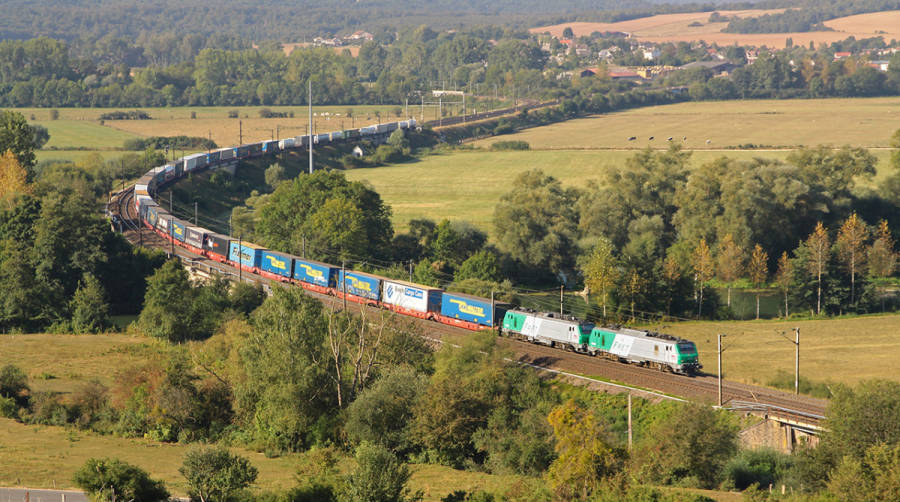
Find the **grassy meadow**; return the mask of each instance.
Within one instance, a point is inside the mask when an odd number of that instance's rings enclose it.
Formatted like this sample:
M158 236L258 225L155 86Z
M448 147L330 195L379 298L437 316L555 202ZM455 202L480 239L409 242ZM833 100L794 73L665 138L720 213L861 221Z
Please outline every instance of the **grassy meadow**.
M849 145L870 148L889 148L890 137L900 126L900 97L797 100L741 100L722 102L690 102L642 108L572 120L523 131L516 134L486 139L474 144L489 145L496 141L511 140L528 141L533 149L569 149L666 148L669 136L688 149L718 149L750 144L758 145L762 148L792 148L803 145L809 146L824 145L840 146ZM633 135L638 139L628 141Z
M665 325L664 332L684 337L696 342L705 372L716 373L717 333L725 334L723 358L724 375L728 380L765 385L773 379L779 370L793 375L795 352L793 328L800 327L800 376L816 382L855 384L863 380L876 378L900 381L900 375L895 370L896 361L900 358L900 346L896 342L896 336L900 331L900 315L872 315L863 317L816 320L773 320L718 322L686 322Z
M486 232L492 232L493 211L500 197L510 190L510 182L517 175L528 170L538 168L560 180L566 186L584 187L589 180L599 180L604 171L623 164L635 154L635 150L545 150L494 152L486 150L456 151L426 157L418 161L370 169L346 170L347 179L369 182L393 209L393 219L396 231L405 231L411 219L426 218L438 221L444 219L469 221ZM789 150L766 151L748 150L694 150L691 157L691 164L696 167L722 156L740 159L759 157L782 159L789 155ZM886 166L889 156L889 151L878 150L873 152L879 159L879 166ZM887 169L881 169L872 183L877 184L878 177L887 175ZM504 137L514 140L532 131Z
M146 470L154 478L164 481L168 489L177 496L186 496L188 487L178 470L192 445L160 443L143 439L129 439L92 433L64 427L24 425L9 419L0 419L0 486L26 486L34 488L77 488L71 481L73 474L90 458L117 458ZM517 475L498 475L458 470L438 465L411 465L413 475L409 485L414 490L423 490L424 500L436 502L454 490L505 492L509 490L532 490L539 481ZM291 454L269 459L261 453L232 447L233 452L249 459L259 472L253 491L285 490L295 486L298 468L305 463L303 454ZM354 467L352 461L345 457L339 464L341 471L348 472Z

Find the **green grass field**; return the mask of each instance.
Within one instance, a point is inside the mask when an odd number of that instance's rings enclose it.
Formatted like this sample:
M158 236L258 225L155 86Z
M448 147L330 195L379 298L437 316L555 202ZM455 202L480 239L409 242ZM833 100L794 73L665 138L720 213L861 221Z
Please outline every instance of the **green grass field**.
M393 219L396 231L405 231L410 220L418 218L466 220L491 233L494 208L502 195L510 190L510 182L521 172L538 168L560 180L564 185L582 187L590 180L600 178L603 172L613 167L622 165L636 152L628 150L544 150L501 152L478 150L453 152L430 156L414 162L370 169L346 170L347 179L369 182L393 209ZM790 151L758 151L736 150L721 151L695 150L691 159L692 166L698 166L722 156L739 159L758 157L784 159ZM879 166L885 166L890 152L880 150L874 152L879 159ZM879 169L879 175L873 182L888 174L888 169Z
M720 148L749 144L780 147L827 145L839 146L888 147L890 137L900 126L900 97L882 98L823 99L811 100L742 100L718 102L693 102L642 108L578 119L527 130L515 134L478 141L477 145L487 145L500 140L525 140L535 149L572 149L665 147L669 136L689 149ZM633 135L638 139L628 141Z
M45 146L49 149L56 149L60 150L82 148L98 150L122 148L124 141L137 137L137 135L103 126L95 122L74 120L56 120L54 121L36 121L32 123L45 126L50 134L50 139Z

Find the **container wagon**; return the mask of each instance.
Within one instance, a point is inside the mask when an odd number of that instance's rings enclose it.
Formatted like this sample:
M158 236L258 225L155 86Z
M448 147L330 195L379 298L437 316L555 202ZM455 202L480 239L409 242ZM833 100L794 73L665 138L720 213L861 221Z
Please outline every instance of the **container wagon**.
M436 288L405 282L385 279L382 283L381 302L389 309L402 314L427 319L431 319L440 314L441 308L442 290Z

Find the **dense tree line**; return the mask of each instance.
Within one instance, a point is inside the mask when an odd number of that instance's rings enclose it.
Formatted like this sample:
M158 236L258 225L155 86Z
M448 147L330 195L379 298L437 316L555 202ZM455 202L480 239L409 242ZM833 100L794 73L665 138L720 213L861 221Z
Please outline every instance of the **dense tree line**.
M796 32L825 31L830 30L822 23L831 19L865 13L895 10L900 8L900 3L895 0L857 0L842 2L833 2L825 0L806 0L798 2L787 2L777 0L755 4L760 8L769 8L788 7L784 12L754 17L731 19L727 27L722 31L733 33L785 33Z
M0 285L7 293L0 303L0 332L66 331L95 332L111 328L110 315L140 312L145 287L144 278L163 262L160 254L132 248L121 236L112 232L106 219L97 212L98 200L109 191L114 180L133 177L162 162L159 154L149 151L142 155L132 154L108 165L98 158L87 158L82 165L67 163L35 164L33 151L36 144L34 133L20 113L5 111L0 116L0 188Z
M390 39L396 31L424 24L444 29L500 24L527 27L560 22L579 16L592 21L625 19L666 12L697 11L709 6L685 0L645 0L630 3L627 8L615 1L564 0L551 6L536 0L489 2L482 0L455 2L444 0L429 0L413 4L392 0L351 4L305 1L287 5L269 0L252 3L232 1L214 6L195 0L148 5L130 0L111 0L103 8L62 1L34 3L20 0L4 0L2 7L18 15L5 17L0 24L0 38L19 39L47 36L76 42L87 50L103 43L115 48L121 40L136 39L149 41L147 53L155 55L171 46L185 52L205 44L208 38L214 46L228 40L298 42L318 36L325 37L365 30Z

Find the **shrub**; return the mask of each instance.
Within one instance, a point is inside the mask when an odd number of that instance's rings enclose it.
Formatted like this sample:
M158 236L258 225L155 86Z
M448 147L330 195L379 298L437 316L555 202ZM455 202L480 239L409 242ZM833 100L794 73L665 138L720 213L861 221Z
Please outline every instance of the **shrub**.
M14 365L8 364L0 368L0 397L12 399L18 406L24 407L28 405L29 388L27 382L27 377L23 370Z
M239 118L239 112L236 110L232 110L228 112L228 118Z
M743 490L755 484L763 488L767 487L782 478L792 465L792 457L770 449L759 449L757 450L742 450L726 464L724 470L726 480L731 481L736 489Z
M530 150L530 145L527 141L514 140L509 141L499 141L491 145L491 150L500 151L517 151Z
M131 111L118 111L108 112L100 115L99 119L102 121L109 120L148 120L152 118L148 113L140 110L133 110Z
M58 120L59 118L59 111L56 109L51 109L50 112L50 119L53 120Z
M128 500L134 502L154 502L168 500L169 493L162 482L151 479L147 472L139 468L116 459L92 459L88 460L82 468L76 472L73 478L74 483L86 492L95 500Z
M237 492L246 488L255 481L258 473L257 469L245 458L232 454L224 448L214 448L204 447L190 451L185 457L183 465L178 471L187 479L190 488L189 493L194 500L198 499L207 502L225 502L233 499Z

